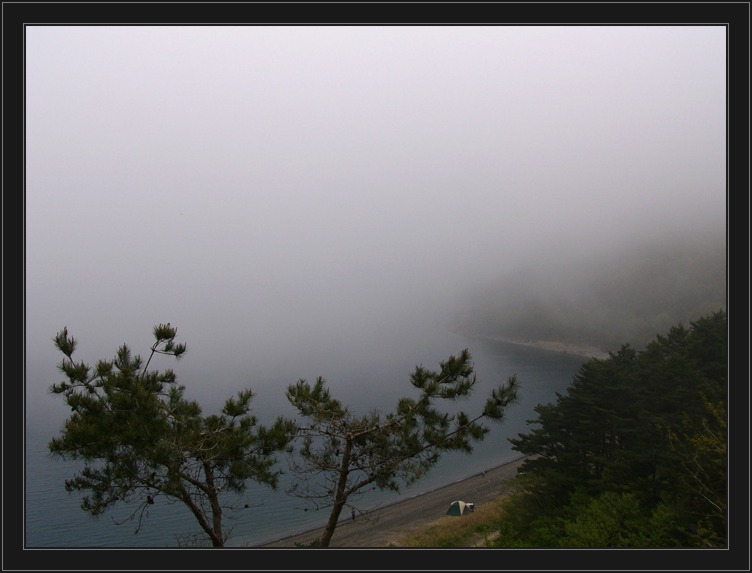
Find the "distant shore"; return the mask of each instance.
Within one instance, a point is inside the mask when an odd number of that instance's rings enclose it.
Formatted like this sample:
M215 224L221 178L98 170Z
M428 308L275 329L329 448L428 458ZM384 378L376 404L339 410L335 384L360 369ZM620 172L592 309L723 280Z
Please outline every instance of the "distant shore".
M566 353L589 358L596 358L601 359L608 358L609 352L604 349L588 343L579 343L559 341L535 340L524 340L501 337L479 336L477 337L490 341L529 347Z
M526 459L523 457L436 489L401 500L384 507L358 514L354 520L348 516L340 520L329 547L376 548L398 547L398 539L407 533L441 519L459 519L445 514L453 500L460 500L475 503L476 507L486 502L496 499L507 491L509 484L515 477L519 468ZM307 546L319 539L323 530L323 524L321 527L284 538L277 541L256 546L260 548L294 548Z

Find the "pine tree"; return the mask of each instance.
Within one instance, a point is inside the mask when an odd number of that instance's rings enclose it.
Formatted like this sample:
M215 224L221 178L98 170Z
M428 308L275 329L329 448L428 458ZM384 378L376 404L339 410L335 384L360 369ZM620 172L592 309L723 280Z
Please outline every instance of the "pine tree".
M726 512L726 459L727 329L725 312L720 311L690 323L689 327L675 325L664 335L659 335L640 352L626 345L605 359L592 359L582 364L565 395L558 394L556 403L536 406L538 418L529 422L535 427L528 433L509 440L515 449L531 457L521 467L528 493L540 501L541 515L553 515L567 505L578 491L595 498L609 492L632 495L645 515L670 516L675 526L669 541L664 530L658 535L643 531L643 540L678 545L717 547L725 545Z
M392 412L384 414L375 411L357 416L331 396L324 379L319 377L313 385L302 379L288 388L287 397L306 422L298 428L298 437L303 443L290 462L293 472L300 478L291 488L290 493L310 501L318 508L331 507L329 518L319 542L321 547L328 547L343 509L363 492L372 489L399 491L401 487L419 480L439 459L442 453L450 451L472 452L473 443L482 440L489 430L480 422L484 419L501 422L505 408L517 400L518 381L514 375L493 391L479 414L473 418L462 410L452 413L438 409L435 402L453 402L470 394L477 382L469 351L465 349L457 356L450 356L435 372L418 365L411 377L411 383L419 392L418 398L401 398Z
M81 508L96 517L118 502L135 507L129 519L137 519L139 530L146 511L160 495L186 505L214 547L223 547L227 537L223 529L224 493L243 494L250 479L276 489L278 478L275 453L285 449L294 435L294 427L290 421L278 418L271 427L261 426L250 412L253 391L247 389L228 399L219 415L203 415L199 404L184 397L185 388L176 383L176 376L170 368L161 372L148 369L155 355L165 355L180 359L187 346L176 342L177 330L168 323L156 326L153 331L155 340L146 363L125 345L120 346L113 360L100 360L94 368L72 359L78 343L65 328L54 337L55 346L65 355L58 367L68 380L51 386L51 392L62 397L72 412L59 435L49 442L49 451L60 458L84 461L83 469L65 482L66 491L85 491Z

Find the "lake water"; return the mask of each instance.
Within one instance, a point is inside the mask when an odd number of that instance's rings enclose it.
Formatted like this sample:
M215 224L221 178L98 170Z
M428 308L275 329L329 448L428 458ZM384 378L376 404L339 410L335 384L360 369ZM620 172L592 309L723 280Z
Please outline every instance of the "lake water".
M26 441L25 484L25 547L32 548L156 548L187 546L192 535L196 535L204 543L204 537L193 517L183 505L158 500L143 517L141 530L135 535L136 522L126 520L133 508L125 506L116 507L97 519L80 509L81 494L65 492L64 480L73 476L74 463L50 458L46 444L52 436L28 429ZM527 421L535 418L534 406L554 401L556 392L564 392L585 358L569 354L501 343L452 337L453 348L467 347L471 349L478 380L472 399L462 403L462 408L473 413L485 400L490 390L516 372L520 385L520 401L508 409L505 421L499 425L490 425L491 431L483 442L475 446L473 453L445 455L426 477L399 493L372 491L358 500L357 508L367 510L392 503L471 476L519 457L519 453L511 449L508 438L531 431ZM227 546L252 547L324 525L328 516L328 509L317 511L307 508L303 500L289 496L285 491L288 477L284 476L277 491L253 483L239 502L240 509L224 513L224 531L232 530ZM390 407L401 397L414 395L409 384L393 390L378 385L379 380L390 372L373 372L373 380L360 371L358 379L364 391L354 388L349 396L339 398L355 411ZM434 370L438 365L424 364ZM400 372L403 379L410 372Z

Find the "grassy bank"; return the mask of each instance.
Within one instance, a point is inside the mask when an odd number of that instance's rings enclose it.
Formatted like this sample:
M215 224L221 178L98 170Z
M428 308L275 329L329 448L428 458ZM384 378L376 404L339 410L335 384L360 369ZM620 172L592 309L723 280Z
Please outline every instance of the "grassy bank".
M475 511L461 516L454 516L446 515L427 525L408 532L394 543L393 547L416 548L452 548L485 547L486 542L498 538L499 524L503 510L503 503L506 497L502 495L498 499L488 502L476 507Z

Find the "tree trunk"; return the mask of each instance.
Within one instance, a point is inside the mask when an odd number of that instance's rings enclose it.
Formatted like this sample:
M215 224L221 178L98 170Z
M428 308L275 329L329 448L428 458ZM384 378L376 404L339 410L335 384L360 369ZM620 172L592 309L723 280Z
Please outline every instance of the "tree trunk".
M217 531L209 524L204 514L198 506L193 501L188 493L184 489L181 493L180 498L186 505L196 518L201 527L210 539L214 548L219 548L224 547L221 530L221 524ZM216 525L216 513L213 519Z
M337 525L338 520L346 500L342 499L337 501L334 505L323 534L320 541L321 547L328 547Z
M212 540L213 547L224 547L224 542L222 532L222 509L218 497L218 493L215 488L214 479L213 468L210 464L205 462L204 465L204 470L206 478L206 484L209 491L207 495L209 499L212 512L212 530L210 535Z
M345 449L339 471L339 475L334 504L328 521L320 541L322 547L328 547L337 525L339 517L346 502L345 489L349 472L349 467L352 449L352 435L349 433L346 439Z

